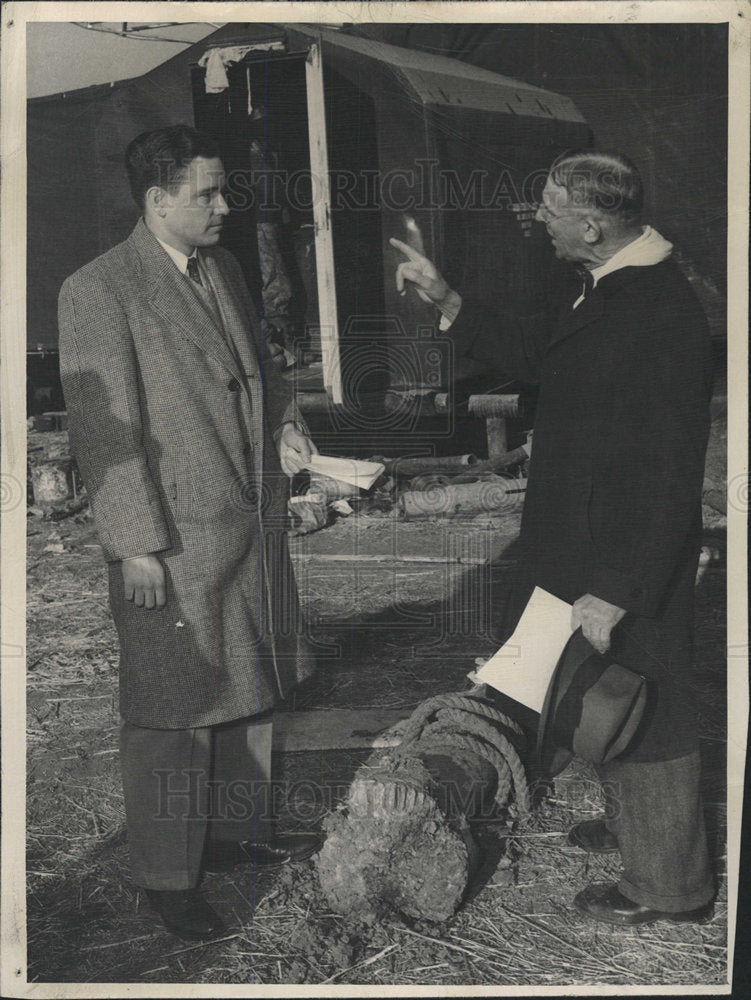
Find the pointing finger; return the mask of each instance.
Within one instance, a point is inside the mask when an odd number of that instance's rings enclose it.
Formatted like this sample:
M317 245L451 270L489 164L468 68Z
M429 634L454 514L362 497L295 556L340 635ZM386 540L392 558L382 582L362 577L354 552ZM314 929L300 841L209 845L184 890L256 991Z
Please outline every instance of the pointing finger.
M412 247L400 240L392 236L389 240L391 245L405 254L412 262L417 262L425 259L424 255L420 253Z

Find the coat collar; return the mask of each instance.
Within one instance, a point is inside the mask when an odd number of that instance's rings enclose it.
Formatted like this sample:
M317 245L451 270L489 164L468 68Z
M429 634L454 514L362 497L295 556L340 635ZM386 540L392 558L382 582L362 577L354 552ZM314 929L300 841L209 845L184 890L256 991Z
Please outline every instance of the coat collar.
M647 269L646 267L632 266L619 269L604 276L583 302L574 310L568 302L562 307L556 332L549 342L548 349L583 328L601 319L604 312L605 301L614 293L640 277ZM571 302L576 301L580 293L580 287L577 285L577 291Z
M153 306L165 321L191 340L203 351L225 366L233 375L242 381L243 377L231 348L215 321L187 283L186 277L179 272L172 260L147 227L144 221L140 219L129 239L141 259L148 297ZM216 288L227 296L227 302L233 297L222 277L216 262L207 255L203 261L211 261L211 276ZM224 311L236 315L237 310L231 308Z

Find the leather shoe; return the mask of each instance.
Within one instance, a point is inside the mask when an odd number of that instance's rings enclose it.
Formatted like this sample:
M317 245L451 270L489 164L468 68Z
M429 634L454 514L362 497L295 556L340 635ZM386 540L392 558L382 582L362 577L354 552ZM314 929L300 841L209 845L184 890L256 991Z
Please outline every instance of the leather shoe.
M153 910L160 915L167 929L185 940L207 940L223 936L227 931L227 927L219 916L208 903L197 888L185 890L158 890L146 889L145 892Z
M653 923L659 920L666 920L676 923L706 923L713 915L713 905L712 901L696 909L676 912L659 911L634 902L623 896L615 883L591 884L575 897L574 904L580 912L595 919L622 926Z
M582 821L572 827L568 835L568 842L572 845L591 853L607 854L617 852L619 848L617 837L607 828L605 820L601 819Z
M256 843L251 841L238 842L211 840L206 843L203 854L203 870L209 874L227 871L241 864L252 864L258 867L277 867L293 861L301 861L309 858L320 850L323 841L318 835L299 835L280 835L269 841Z

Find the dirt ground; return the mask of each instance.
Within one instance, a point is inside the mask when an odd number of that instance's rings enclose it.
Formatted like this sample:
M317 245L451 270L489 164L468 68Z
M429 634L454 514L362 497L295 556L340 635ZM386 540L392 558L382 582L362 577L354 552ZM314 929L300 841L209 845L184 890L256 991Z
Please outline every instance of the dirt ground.
M29 516L28 731L28 979L37 982L205 983L418 985L439 987L585 984L670 985L722 983L726 978L725 786L725 585L724 532L720 523L705 539L719 552L697 588L696 667L691 682L700 707L707 825L719 889L714 918L706 925L657 924L635 929L617 929L585 920L570 906L573 895L590 881L618 878L618 856L588 856L565 843L571 822L597 814L601 797L593 775L581 762L565 770L526 825L507 817L474 828L485 859L456 918L441 926L408 925L395 919L370 929L352 927L327 907L310 861L269 873L244 869L206 879L203 888L233 928L223 941L191 946L166 932L129 879L117 755L116 637L108 614L104 566L90 519L84 514L56 523ZM389 708L408 711L434 693L466 690L474 658L494 651L494 634L508 591L518 511L491 522L399 524L386 515L352 519L294 542L298 583L319 653L320 672L286 709ZM370 751L293 752L279 755L281 826L291 830L317 829Z

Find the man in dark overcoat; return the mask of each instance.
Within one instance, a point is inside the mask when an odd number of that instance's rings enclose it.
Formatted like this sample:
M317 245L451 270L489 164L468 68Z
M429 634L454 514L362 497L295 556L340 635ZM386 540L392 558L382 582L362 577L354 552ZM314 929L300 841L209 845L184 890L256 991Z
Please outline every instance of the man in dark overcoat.
M529 478L522 523L519 556L523 597L536 585L573 605L571 629L580 627L593 647L647 677L651 695L649 712L628 752L598 771L611 796L605 818L578 824L570 833L570 842L596 853L620 850L624 871L619 884L590 885L575 898L576 907L594 918L618 924L704 919L714 897L699 790L698 720L690 695L693 590L701 538L701 495L711 392L711 353L707 322L690 284L670 257L672 245L640 220L644 192L637 169L624 157L590 150L561 156L550 169L536 218L545 224L558 258L576 265L580 274L557 315L519 316L510 308L498 312L449 288L432 263L402 242L390 241L409 258L397 270L397 287L411 281L421 295L436 304L458 352L539 386Z
M287 478L305 466L315 449L261 335L261 328L237 261L217 244L228 208L223 196L225 178L215 143L186 125L141 134L128 147L125 160L132 192L143 214L130 237L65 280L59 302L61 372L69 418L71 445L88 492L109 575L110 604L120 640L121 763L132 875L169 928L187 938L207 938L223 933L222 921L197 888L203 870L220 870L242 862L275 864L314 853L317 838L281 838L272 829L268 796L271 746L270 709L313 669L305 642L285 533Z

